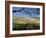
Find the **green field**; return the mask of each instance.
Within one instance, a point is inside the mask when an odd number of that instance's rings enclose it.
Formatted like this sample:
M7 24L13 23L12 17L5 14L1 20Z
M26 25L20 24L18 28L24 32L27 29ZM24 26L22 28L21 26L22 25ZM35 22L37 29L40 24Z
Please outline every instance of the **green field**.
M40 29L40 28L39 24L20 24L14 23L13 26L13 30L35 30Z
M13 16L13 30L35 30L40 29L40 22L39 18L31 18L27 17L29 18L23 17L18 17L20 16L16 17L18 16Z

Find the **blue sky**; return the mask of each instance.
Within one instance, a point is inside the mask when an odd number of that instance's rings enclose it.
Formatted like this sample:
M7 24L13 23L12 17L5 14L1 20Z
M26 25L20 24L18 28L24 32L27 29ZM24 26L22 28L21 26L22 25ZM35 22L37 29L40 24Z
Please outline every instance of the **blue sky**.
M39 13L40 9L41 8L30 8L26 7L28 8L24 7L13 7L13 16L28 16L32 17L36 16L40 16L40 11ZM22 9L23 8L25 9ZM38 14L37 15L37 13L38 13Z

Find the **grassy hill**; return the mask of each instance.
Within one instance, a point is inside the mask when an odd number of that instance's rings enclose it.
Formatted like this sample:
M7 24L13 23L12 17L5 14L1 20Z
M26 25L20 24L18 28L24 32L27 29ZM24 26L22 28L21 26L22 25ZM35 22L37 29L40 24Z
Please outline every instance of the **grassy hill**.
M18 17L20 16L16 17L18 16L13 16L13 22L16 23L20 23L18 24L24 23L22 24L33 23L39 23L40 20L35 18L27 17Z
M40 24L39 26L40 20L39 19L28 17L21 17L13 16L13 30L29 30L40 29Z

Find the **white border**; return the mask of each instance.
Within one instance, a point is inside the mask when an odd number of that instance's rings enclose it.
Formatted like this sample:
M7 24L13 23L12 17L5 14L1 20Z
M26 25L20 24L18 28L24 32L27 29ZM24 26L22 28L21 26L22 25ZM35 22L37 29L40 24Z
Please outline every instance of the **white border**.
M42 6L30 5L22 5L14 4L10 4L10 34L17 34L28 33L37 33L42 32L42 14L43 16L42 11ZM35 8L40 8L40 30L28 30L24 31L26 30L22 31L12 31L12 7L24 7Z

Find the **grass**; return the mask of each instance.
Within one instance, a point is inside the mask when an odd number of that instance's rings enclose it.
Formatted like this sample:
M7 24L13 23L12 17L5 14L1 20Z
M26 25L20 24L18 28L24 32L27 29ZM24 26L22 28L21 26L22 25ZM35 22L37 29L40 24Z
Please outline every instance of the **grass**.
M14 23L13 26L13 30L35 30L40 29L40 25L38 24L20 24Z
M31 18L29 19L25 17L21 17L13 16L13 30L35 30L40 29L40 22L39 18Z

